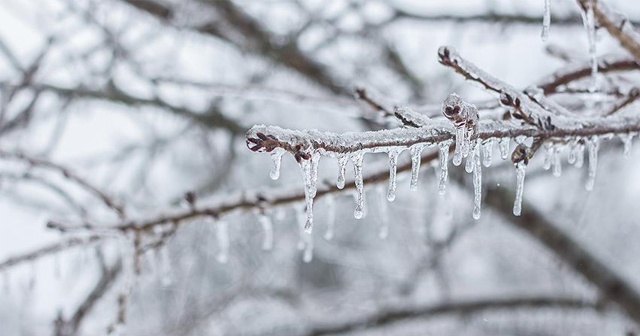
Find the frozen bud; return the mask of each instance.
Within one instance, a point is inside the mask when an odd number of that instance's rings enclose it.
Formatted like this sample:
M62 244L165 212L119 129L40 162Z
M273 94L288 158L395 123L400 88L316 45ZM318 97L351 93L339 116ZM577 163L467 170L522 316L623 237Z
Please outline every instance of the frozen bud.
M444 101L442 107L443 115L448 119L453 122L455 126L466 126L469 128L474 128L477 123L479 118L477 109L475 105L464 102L460 96L452 92Z

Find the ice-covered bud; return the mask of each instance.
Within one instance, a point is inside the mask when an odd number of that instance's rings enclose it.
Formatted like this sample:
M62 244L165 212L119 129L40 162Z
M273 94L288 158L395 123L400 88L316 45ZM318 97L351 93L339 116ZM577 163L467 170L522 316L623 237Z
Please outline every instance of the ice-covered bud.
M467 157L471 148L470 143L472 135L475 133L479 118L477 109L475 105L464 102L459 95L452 93L443 101L442 110L443 115L453 123L456 130L455 147L453 163L457 166L461 163L462 157Z

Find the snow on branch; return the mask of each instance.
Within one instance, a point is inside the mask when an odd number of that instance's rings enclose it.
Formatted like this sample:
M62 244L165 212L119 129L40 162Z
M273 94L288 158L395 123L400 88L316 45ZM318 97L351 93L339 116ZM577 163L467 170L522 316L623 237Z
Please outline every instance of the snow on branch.
M640 62L640 35L635 30L631 22L625 17L609 8L604 2L597 0L576 0L584 12L586 17L592 16L597 21L598 25L605 28L609 34L618 40L623 48L625 48L634 57L637 62Z

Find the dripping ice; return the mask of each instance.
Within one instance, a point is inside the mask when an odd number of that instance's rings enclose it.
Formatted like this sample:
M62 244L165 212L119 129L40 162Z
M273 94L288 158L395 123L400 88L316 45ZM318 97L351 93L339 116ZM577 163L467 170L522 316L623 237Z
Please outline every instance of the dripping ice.
M280 169L281 165L282 157L285 152L285 150L281 148L276 148L271 152L272 166L270 173L270 177L272 180L276 180L279 178L280 174Z
M354 217L357 219L361 219L364 214L364 202L365 204L364 195L363 168L362 169L364 153L358 152L352 155L352 160L354 167L355 180L356 194L356 207L354 211Z
M342 154L343 155L338 156L338 168L339 168L337 180L336 185L338 189L343 189L345 185L345 175L348 158L346 155Z
M304 227L305 231L311 233L313 226L313 201L317 191L317 177L318 171L317 171L320 155L318 152L314 152L308 160L301 160L300 165L302 172L304 184L305 201L306 209L306 222Z
M473 218L477 220L481 217L481 195L482 175L481 152L482 144L482 140L478 139L474 149L473 158L473 175L474 197L474 203Z
M582 13L583 22L585 29L587 33L588 43L588 50L590 58L591 64L591 80L592 82L589 88L592 92L597 90L597 81L598 63L596 51L596 31L593 4L592 2L587 2L586 7Z
M264 250L271 250L273 247L273 241L274 237L273 224L271 219L269 215L263 212L257 214L258 220L261 225L263 229L264 233L262 248Z
M445 141L438 144L439 148L440 175L438 187L438 191L440 195L445 195L448 179L448 159L451 141Z
M586 190L591 191L594 187L597 169L598 160L599 140L598 136L593 136L587 140L587 145L589 161L587 182L585 186Z
M516 195L513 208L513 214L516 216L520 216L521 214L524 187L524 183L526 172L526 164L522 161L515 164L516 170Z
M397 149L393 149L388 153L389 157L389 181L386 199L390 202L394 201L396 197L396 185L397 165L398 157L401 151L401 150Z
M501 158L502 160L506 160L508 158L509 152L510 138L500 138L499 143L499 147Z
M549 33L551 21L551 15L550 0L544 0L544 7L543 22L543 26L541 36L543 42L547 42L549 38Z
M425 144L415 144L410 147L411 158L412 162L411 179L410 184L410 188L413 192L418 189L418 182L420 170L421 160L421 154L424 148L425 148Z
M230 245L228 231L228 223L223 220L218 220L215 225L216 229L216 234L218 246L218 253L217 258L218 262L223 263L223 264L228 262L229 254L229 249Z

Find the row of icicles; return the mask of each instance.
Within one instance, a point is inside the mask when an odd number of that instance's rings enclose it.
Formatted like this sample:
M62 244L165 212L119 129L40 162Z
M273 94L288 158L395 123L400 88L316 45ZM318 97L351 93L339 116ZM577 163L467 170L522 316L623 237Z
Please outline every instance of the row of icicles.
M453 154L452 163L456 166L462 165L462 159L466 157L465 171L473 173L474 201L473 218L477 220L481 215L481 207L482 167L490 167L493 159L494 143L498 143L501 160L508 160L510 152L510 138L468 140L464 137L456 137L456 141L461 140ZM554 176L558 177L562 174L561 153L568 146L567 162L578 168L583 167L585 160L584 150L587 149L588 165L588 172L585 188L590 191L594 188L600 141L612 139L613 135L574 138L566 144L545 143L539 151L544 152L543 169L552 171ZM321 156L319 151L314 151L308 160L301 160L300 165L303 177L305 193L305 206L297 208L297 219L300 229L298 248L303 251L303 261L310 262L313 257L313 238L311 234L314 220L313 205L317 190L318 172L318 164ZM385 192L388 203L396 199L396 182L398 158L403 151L409 150L412 163L410 189L417 190L422 154L423 149L437 145L435 144L420 143L407 147L376 148L376 151L386 151L389 158L389 181ZM348 162L351 161L354 166L356 207L353 214L356 219L361 219L365 211L363 172L363 161L366 150L349 154L332 154L337 158L338 168L337 188L344 189L346 182L345 175ZM452 139L437 144L439 155L439 170L438 194L445 195L448 179L448 165L449 155ZM218 250L217 260L221 263L228 263L230 246L228 224L223 218L215 221ZM274 232L272 220L268 211L254 211L258 221L264 230L262 250L272 250L274 243ZM512 213L517 216L521 215L526 166L522 161L516 164L516 195ZM331 195L327 195L329 219L323 239L330 240L334 237L335 203ZM269 177L275 180L279 178L282 157L286 151L280 148L271 151L272 165ZM636 133L618 135L624 146L624 156L629 157L633 138ZM380 231L380 237L384 239L388 233L388 224L384 223ZM531 143L531 139L526 137L516 137L516 144ZM283 213L279 212L275 217L282 217ZM380 206L381 211L386 211L384 206Z

